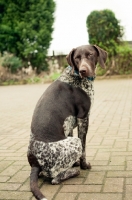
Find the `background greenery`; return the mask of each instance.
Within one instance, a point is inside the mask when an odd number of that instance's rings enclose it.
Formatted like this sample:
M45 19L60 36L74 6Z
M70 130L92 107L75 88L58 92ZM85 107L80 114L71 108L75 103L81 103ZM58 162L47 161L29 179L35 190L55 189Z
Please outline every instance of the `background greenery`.
M54 80L58 77L60 73L67 65L67 63L64 55L57 55L59 56L48 58L47 53L48 49L52 40L53 25L54 21L55 4L54 0L6 0L0 0L0 66L2 66L6 69L5 73L7 76L0 72L0 82L7 80L11 84L18 80L23 79L22 83L31 83L45 81ZM105 70L100 67L97 68L97 75L99 76L119 74L119 75L132 73L132 46L130 47L127 42L124 42L122 38L124 33L123 28L120 24L120 20L116 19L115 14L110 10L107 9L99 11L94 11L89 14L86 20L86 24L88 33L89 43L91 44L95 44L106 50L108 53L108 57ZM27 67L30 66L34 69L34 73L32 77L25 78L25 74L20 73L23 67ZM54 64L57 59L59 66L59 72L54 69ZM48 69L49 71L42 73Z
M38 73L47 68L47 64L46 59L47 53L50 43L52 39L51 35L53 31L54 14L55 8L55 4L53 0L5 0L0 0L0 51L2 54L6 51L13 54L21 59L23 63L23 66L27 66L27 63L30 62L33 68L37 68Z
M92 44L97 44L102 48L109 52L109 56L113 56L117 54L117 47L122 39L123 33L123 28L120 24L120 23L116 18L114 13L110 10L105 9L107 10L95 11L91 12L89 16L87 18L86 22L89 38L89 43Z
M123 28L120 24L120 20L116 19L115 14L110 10L107 9L99 11L94 11L89 14L87 18L86 23L89 39L89 43L91 44L95 44L99 46L108 52L108 57L106 65L106 70L99 69L98 71L98 75L104 75L106 72L106 75L111 74L127 74L132 73L132 47L131 47L126 43L124 43L122 38L124 33Z

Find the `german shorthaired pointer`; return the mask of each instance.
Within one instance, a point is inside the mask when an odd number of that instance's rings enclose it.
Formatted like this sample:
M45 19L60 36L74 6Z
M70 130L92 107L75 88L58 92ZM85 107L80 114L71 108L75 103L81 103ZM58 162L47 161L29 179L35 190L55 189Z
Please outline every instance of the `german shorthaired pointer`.
M62 74L56 81L52 83L44 93L39 100L36 106L33 116L31 126L31 133L27 156L28 156L28 160L31 166L30 184L31 190L36 198L36 199L41 200L46 200L45 196L41 193L38 187L38 176L41 171L46 176L52 178L52 184L58 184L62 181L75 176L79 175L79 170L71 167L76 163L80 164L81 169L90 169L91 167L90 163L86 163L85 147L86 137L87 132L88 128L90 108L93 101L94 92L93 85L93 81L95 77L95 72L97 61L104 69L107 54L104 50L95 45L85 45L76 48L72 50L66 58L69 65ZM71 137L73 130L77 125L78 129L78 137Z

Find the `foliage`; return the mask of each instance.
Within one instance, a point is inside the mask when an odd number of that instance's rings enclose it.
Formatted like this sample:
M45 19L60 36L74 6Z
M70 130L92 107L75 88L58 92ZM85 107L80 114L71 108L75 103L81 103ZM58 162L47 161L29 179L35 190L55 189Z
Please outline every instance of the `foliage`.
M117 53L118 51L118 53L115 58L115 70L119 72L119 74L128 74L132 73L132 48L131 48L126 44L124 45L122 45L118 46Z
M23 60L23 62L30 62L34 69L36 66L38 72L47 68L47 64L46 59L47 50L50 46L50 42L52 39L51 35L53 31L53 27L54 17L53 15L55 10L55 4L53 0L9 0L3 1L5 0L0 0L0 52L2 53L6 51L12 53Z
M6 57L5 55L3 61L2 66L8 68L9 69L11 73L16 73L18 69L20 69L22 66L22 62L18 57L11 55L7 54Z
M29 78L28 77L27 81L29 84L32 83L40 83L42 81L40 77L36 76L33 77Z
M113 57L113 59L114 65L112 67L108 67L111 65L111 60L108 58L106 66L107 66L105 70L101 68L98 68L97 66L97 71L96 71L97 76L108 75L125 75L132 74L132 48L126 44L122 44L117 47L117 53L115 57Z
M54 81L60 76L60 73L54 72L56 73L51 74L50 77L51 80Z
M89 36L89 43L91 44L95 44L108 51L110 57L116 55L117 51L117 44L119 44L123 35L123 27L120 26L120 22L116 19L115 14L110 10L109 10L105 9L107 10L95 11L91 12L89 16L87 18L86 23Z

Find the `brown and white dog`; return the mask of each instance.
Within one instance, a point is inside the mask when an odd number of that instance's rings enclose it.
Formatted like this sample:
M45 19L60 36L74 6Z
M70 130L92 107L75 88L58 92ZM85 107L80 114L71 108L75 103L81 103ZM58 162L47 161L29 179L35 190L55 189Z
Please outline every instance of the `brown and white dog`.
M88 129L90 108L93 101L94 92L93 85L93 81L95 77L95 72L97 61L104 69L107 56L107 52L95 45L83 45L72 50L67 57L67 61L69 65L62 74L56 81L52 83L44 93L39 100L34 111L31 126L31 135L27 154L29 163L30 163L31 167L30 184L31 190L36 198L36 199L41 200L46 200L45 196L41 193L38 187L38 176L41 171L46 176L52 178L52 184L57 184L71 177L77 176L80 173L78 169L71 167L80 160L80 165L81 169L90 169L91 167L90 163L86 163L85 145L86 141L86 136ZM77 126L78 128L78 137L72 137L73 129Z

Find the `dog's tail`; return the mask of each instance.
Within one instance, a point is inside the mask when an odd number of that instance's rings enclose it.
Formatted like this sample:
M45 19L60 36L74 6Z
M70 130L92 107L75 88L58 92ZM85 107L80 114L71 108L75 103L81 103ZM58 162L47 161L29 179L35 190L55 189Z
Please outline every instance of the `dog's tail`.
M30 180L30 185L31 191L36 198L38 200L47 200L43 194L41 192L38 186L38 177L40 172L40 168L35 166L36 167L32 167L31 169Z

